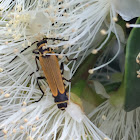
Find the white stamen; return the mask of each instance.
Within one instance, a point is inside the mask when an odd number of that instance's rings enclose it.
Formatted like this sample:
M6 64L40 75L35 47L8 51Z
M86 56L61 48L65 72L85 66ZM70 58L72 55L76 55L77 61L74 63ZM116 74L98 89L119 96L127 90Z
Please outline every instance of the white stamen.
M68 108L67 106L66 110L73 119L80 123L80 121L81 123L84 118L84 114L80 107L77 105L71 102L70 104L69 102Z
M126 23L126 27L129 28L131 27L136 28L140 28L140 24L132 24Z

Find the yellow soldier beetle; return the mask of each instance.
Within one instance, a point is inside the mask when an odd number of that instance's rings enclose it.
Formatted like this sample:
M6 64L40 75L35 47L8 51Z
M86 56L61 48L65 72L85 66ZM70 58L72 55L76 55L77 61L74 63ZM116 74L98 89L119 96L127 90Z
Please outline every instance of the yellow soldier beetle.
M47 44L47 40L54 40L52 41L58 40L65 41L67 40L52 38L42 38L44 39L40 41L36 41L31 44L32 45L25 48L25 49L20 52L21 53L28 49L30 47L34 44L37 43L37 49L33 50L33 53L38 54L40 55L38 56L36 56L35 59L37 67L37 71L39 70L39 66L38 65L37 60L39 60L41 66L45 77L37 77L37 83L39 87L39 88L43 94L39 100L35 101L36 102L40 101L44 95L44 91L41 88L39 84L39 80L44 78L46 79L52 93L54 98L54 100L57 105L59 109L64 110L67 106L68 101L68 97L66 93L66 91L63 80L70 82L70 80L68 80L63 77L62 76L59 64L58 59L54 52L53 53L53 49L49 47L44 49L45 44ZM9 62L11 63L17 56L16 56ZM72 60L76 60L76 58L74 59L70 59ZM34 72L29 75L31 76ZM50 55L50 53L53 54L53 55ZM67 56L66 58L69 60Z

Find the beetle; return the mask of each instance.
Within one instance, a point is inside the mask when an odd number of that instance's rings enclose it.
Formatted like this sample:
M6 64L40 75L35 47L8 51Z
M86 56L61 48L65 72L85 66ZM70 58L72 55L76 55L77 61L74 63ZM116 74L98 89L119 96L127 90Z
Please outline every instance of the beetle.
M40 41L36 41L31 44L31 47L33 44L37 43L37 49L33 50L33 53L38 54L40 55L38 56L36 56L35 59L37 67L37 71L39 70L39 66L38 65L37 60L39 60L41 66L45 77L37 77L37 83L39 87L39 88L43 94L39 100L35 101L36 102L40 101L44 95L44 91L42 90L40 85L39 84L39 80L42 79L46 79L51 91L54 98L54 100L57 105L59 109L63 110L67 107L68 99L68 98L65 87L63 80L70 82L70 80L68 80L63 77L62 76L60 68L62 68L63 66L61 62L61 67L59 65L58 59L54 51L53 53L53 49L49 47L44 49L45 44L47 44L47 40L49 40L49 39L54 41L57 40L65 41L67 40L52 38L44 38ZM20 52L21 53L28 49L30 46L29 46ZM16 56L9 62L11 63L17 56ZM29 75L31 76L34 72ZM77 60L75 59L70 59L73 60ZM67 56L66 58L69 60ZM49 55L52 54L54 55ZM63 71L64 73L64 68Z

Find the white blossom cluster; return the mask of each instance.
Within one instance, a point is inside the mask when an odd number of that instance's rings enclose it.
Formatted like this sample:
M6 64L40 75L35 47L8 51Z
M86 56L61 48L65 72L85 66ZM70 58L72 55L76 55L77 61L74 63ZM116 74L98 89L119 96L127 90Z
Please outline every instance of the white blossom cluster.
M100 129L101 130L113 140L126 140L131 139L138 140L140 136L139 134L140 124L139 118L140 112L140 108L138 108L130 112L126 112L124 111L123 106L118 105L118 107L117 108L111 105L109 101L110 100L107 100L99 106L92 112L89 115L89 116L96 126L98 126Z
M59 110L54 102L48 85L45 80L41 80L40 84L46 95L45 95L41 101L37 103L32 102L39 99L42 93L38 88L36 78L42 74L42 71L36 72L35 56L32 52L36 48L36 44L33 45L21 54L21 51L32 44L33 42L42 40L44 37L62 39L66 41L53 41L48 39L48 43L45 47L50 47L54 49L55 53L60 59L60 63L65 61L65 56L79 59L75 62L68 62L65 67L65 76L71 78L74 74L79 66L90 53L96 54L101 50L108 40L112 32L115 34L118 42L118 48L116 53L112 59L104 64L90 70L91 73L96 70L108 64L114 60L120 51L120 40L117 29L119 29L116 24L117 18L117 12L121 15L132 19L132 13L128 16L125 11L118 9L117 5L117 1L109 0L0 0L0 63L0 126L4 134L4 137L8 139L19 140L27 139L28 140L88 140L109 140L111 139L98 129L86 116L81 108L77 105L69 101L68 108L63 112ZM12 61L10 60L17 56L17 58ZM29 75L33 72L35 72L32 76ZM140 13L136 11L136 16ZM124 7L124 3L120 6ZM69 85L69 91L70 89L70 83Z

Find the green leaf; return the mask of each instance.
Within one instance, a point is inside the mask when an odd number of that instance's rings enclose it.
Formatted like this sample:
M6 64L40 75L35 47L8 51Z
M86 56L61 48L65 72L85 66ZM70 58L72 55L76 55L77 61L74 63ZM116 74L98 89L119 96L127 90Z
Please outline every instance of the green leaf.
M88 114L95 108L103 102L106 100L104 99L103 99L99 96L101 95L96 94L96 92L91 89L88 85L88 82L84 80L80 80L78 81L72 86L71 91L71 92L73 97L71 98L73 102L81 106L78 98L75 98L73 95L75 95L81 99L82 103L82 107L85 113Z
M136 63L136 58L140 51L140 28L133 28L128 39L126 50L126 55L125 72L124 85L125 95L125 99L124 108L126 111L130 111L140 106L140 78L137 78L137 72L140 68L140 64ZM140 19L139 17L136 24L140 24Z

